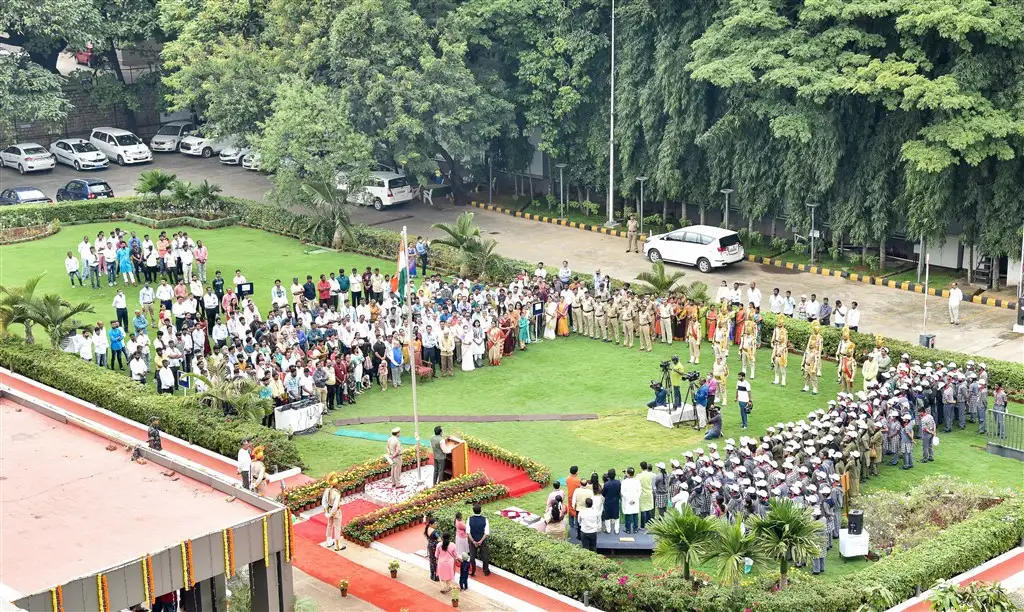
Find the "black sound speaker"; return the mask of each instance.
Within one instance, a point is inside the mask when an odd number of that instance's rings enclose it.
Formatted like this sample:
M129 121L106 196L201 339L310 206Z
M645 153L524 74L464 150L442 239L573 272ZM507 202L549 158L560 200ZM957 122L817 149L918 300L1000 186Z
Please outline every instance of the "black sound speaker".
M863 525L863 511L861 510L851 509L848 514L848 535L859 535L862 533Z

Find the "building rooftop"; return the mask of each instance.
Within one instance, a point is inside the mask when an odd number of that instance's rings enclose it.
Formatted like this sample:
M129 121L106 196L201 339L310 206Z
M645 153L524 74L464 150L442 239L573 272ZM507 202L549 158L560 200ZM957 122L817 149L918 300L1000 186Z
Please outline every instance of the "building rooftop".
M107 451L111 441L72 424L67 424L0 398L0 576L0 587L28 595L183 542L260 516L264 512L238 498L228 504L228 496L182 474L165 475L169 470L153 463L143 465L130 461L131 453L122 446Z

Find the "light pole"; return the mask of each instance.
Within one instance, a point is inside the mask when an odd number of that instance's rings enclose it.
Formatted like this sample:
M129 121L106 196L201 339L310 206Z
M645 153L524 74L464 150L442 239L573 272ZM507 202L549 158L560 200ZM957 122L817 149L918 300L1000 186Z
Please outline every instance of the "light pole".
M493 183L492 164L492 160L491 155L489 152L487 156L488 172L488 203L489 205L493 203Z
M639 176L635 178L640 184L639 220L639 233L643 234L644 203L644 182L648 180L649 177L645 176Z
M559 163L555 165L559 170L559 181L560 213L560 217L564 217L564 199L563 176L563 171L566 166L566 163Z
M614 202L614 140L615 86L615 0L611 1L611 57L610 80L610 117L609 140L609 177L608 192L607 215L606 227L614 227L617 225L614 220L613 214Z
M816 235L815 222L815 210L820 204L816 202L807 202L806 205L811 211L810 249L810 265L814 265L815 254L814 243Z
M724 188L719 191L725 195L725 204L724 215L723 219L725 228L728 229L729 225L729 200L730 194L734 192L734 189L730 188Z
M920 284L926 256L926 250L925 229L921 230L920 244L919 248L920 250L917 271L917 277L916 282ZM928 221L927 219L922 221L922 227L927 225Z

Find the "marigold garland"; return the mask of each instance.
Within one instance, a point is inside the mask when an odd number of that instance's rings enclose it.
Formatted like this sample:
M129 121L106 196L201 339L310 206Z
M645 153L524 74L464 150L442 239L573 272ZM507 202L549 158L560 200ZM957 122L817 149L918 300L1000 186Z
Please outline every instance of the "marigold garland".
M140 567L141 566L142 577L144 592L144 597L147 604L150 602L151 592L146 558L145 557L141 559Z
M101 575L101 590L103 599L102 604L102 610L105 612L110 612L110 602L108 585L108 581L106 575Z
M290 509L288 509L288 519L287 523L288 537L288 554L291 560L290 562L294 560L294 550L293 546L294 542L294 530L293 517L292 513Z
M58 585L56 588L56 598L57 612L64 612L64 604L62 586Z
M261 520L262 524L263 540L263 557L265 566L269 567L270 564L269 553L268 520L266 515L264 515Z
M195 584L194 557L191 539L186 540L186 546L188 565L188 588L190 589L194 588Z
M58 603L56 593L56 589L50 589L52 604L52 612L59 612L58 607Z
M98 608L99 612L108 612L104 606L103 591L103 584L101 575L96 575L97 600Z
M291 563L290 544L290 535L291 515L290 511L286 508L283 514L284 522L284 547L285 563Z
M190 583L188 573L188 565L187 554L184 540L179 544L181 556L182 566L182 572L184 587L186 589L190 589L189 585Z
M229 545L228 542L227 529L222 529L222 538L224 569L225 576L231 576L230 565Z
M147 585L149 596L148 600L151 605L155 604L156 600L153 568L151 555L147 554L145 558L145 563L147 579Z
M233 528L227 528L228 536L229 551L230 567L230 576L236 575L236 568L234 540Z

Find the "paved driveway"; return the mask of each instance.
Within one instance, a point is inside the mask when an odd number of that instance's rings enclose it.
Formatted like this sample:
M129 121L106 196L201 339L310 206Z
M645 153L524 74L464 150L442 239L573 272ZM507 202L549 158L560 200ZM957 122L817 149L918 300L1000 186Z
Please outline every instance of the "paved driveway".
M814 293L831 300L858 301L862 312L861 331L874 332L916 343L923 330L936 335L936 347L1014 361L1024 361L1024 337L1011 331L1015 314L1010 310L965 303L961 307L961 327L949 326L945 298L927 297L928 321L924 324L925 295L743 262L735 266L706 275L687 267L685 282L699 280L708 284L713 292L721 280L744 283L757 282L766 297L774 286L797 295ZM598 269L624 281L651 267L641 255L625 253L625 239L530 221L483 210L459 208L440 198L433 208L418 201L379 212L362 206L352 213L357 222L399 231L406 225L411 235L440 236L433 223L453 221L464 209L473 212L483 232L499 241L499 252L505 256L558 266L564 259L583 274ZM177 154L157 154L153 163L81 174L61 164L52 172L21 176L11 169L0 170L0 186L35 185L51 196L70 179L82 175L104 178L120 196L130 194L140 172L157 167L176 174L179 179L197 182L208 180L221 186L225 195L262 200L271 187L269 179L261 174L222 164L215 158L203 159Z

